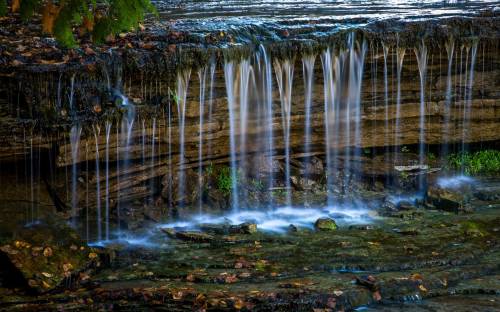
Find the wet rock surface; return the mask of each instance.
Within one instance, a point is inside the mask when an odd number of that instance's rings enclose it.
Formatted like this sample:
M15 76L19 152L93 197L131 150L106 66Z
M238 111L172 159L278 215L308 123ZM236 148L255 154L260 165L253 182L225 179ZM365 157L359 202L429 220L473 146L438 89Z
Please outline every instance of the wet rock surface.
M28 224L15 230L8 235L3 234L0 238L0 287L16 288L27 293L44 293L60 289L74 288L88 283L89 278L101 265L101 252L87 246L87 242L80 239L79 235L60 218L53 215L49 218L38 220L32 224Z
M447 303L462 310L489 311L498 308L498 259L500 252L498 239L500 215L500 208L482 203L472 214L459 214L443 211L420 209L404 210L404 214L413 216L403 219L397 214L382 218L370 225L339 226L334 235L321 231L294 231L287 234L273 234L261 230L248 234L228 233L227 228L203 225L204 232L174 230L168 235L176 239L170 239L160 233L152 238L155 247L127 245L114 251L116 255L110 267L88 277L91 283L71 296L50 294L35 299L9 288L0 288L1 308L12 311L30 308L51 309L57 307L80 309L90 306L94 308L115 308L134 307L140 310L168 307L169 311L212 310L249 310L256 311L325 309L331 311L340 311L365 306L370 310L395 311L403 308L418 311Z

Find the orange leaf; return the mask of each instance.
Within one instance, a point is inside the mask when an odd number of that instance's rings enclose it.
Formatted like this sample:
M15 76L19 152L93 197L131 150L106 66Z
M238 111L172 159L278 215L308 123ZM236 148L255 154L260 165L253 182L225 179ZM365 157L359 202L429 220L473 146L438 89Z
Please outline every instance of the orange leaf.
M20 0L12 0L11 9L12 12L14 13L19 11L20 7Z
M94 23L94 19L95 18L91 17L90 18L86 16L83 18L83 22L82 26L88 31L91 32L93 31Z
M51 34L53 33L53 29L54 23L60 11L60 7L56 5L54 5L50 0L44 7L42 11L42 31L45 33Z

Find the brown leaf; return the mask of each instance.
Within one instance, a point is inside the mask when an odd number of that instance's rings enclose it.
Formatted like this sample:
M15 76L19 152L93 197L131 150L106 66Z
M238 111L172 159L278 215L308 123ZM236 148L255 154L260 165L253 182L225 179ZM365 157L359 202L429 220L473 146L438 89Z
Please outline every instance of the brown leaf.
M181 291L173 291L172 293L172 297L174 300L178 300L182 299L183 295L183 292Z
M94 23L94 17L90 17L90 18L86 16L86 17L83 18L83 22L82 25L86 31L91 32L93 31Z
M419 281L423 280L423 276L422 275L418 273L413 273L415 274L411 274L410 279L414 281Z
M94 50L89 47L86 47L84 51L86 55L94 55L96 54Z
M51 248L50 247L46 247L43 252L43 254L45 257L49 257L53 255L53 252Z
M58 16L60 11L60 7L56 5L53 4L52 1L48 1L48 3L43 7L42 14L42 31L45 33L52 34L53 32L54 23Z
M11 11L14 13L19 11L20 7L20 2L22 1L18 0L12 0L11 7Z

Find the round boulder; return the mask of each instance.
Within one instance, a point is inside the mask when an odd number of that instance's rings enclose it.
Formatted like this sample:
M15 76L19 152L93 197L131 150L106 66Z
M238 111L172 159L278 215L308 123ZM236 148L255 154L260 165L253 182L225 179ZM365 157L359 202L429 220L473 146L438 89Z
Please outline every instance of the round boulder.
M314 226L317 231L333 231L337 229L337 225L335 221L333 219L329 218L320 218L315 222Z

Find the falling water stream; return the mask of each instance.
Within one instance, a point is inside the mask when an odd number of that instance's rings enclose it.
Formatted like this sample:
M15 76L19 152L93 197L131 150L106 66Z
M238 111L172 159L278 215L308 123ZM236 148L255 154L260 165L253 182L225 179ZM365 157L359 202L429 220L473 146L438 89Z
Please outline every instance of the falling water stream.
M176 75L176 93L167 92L172 104L157 106L153 115L140 111L136 116L136 105L127 96L111 86L111 79L105 67L108 89L120 118L94 121L92 127L76 122L72 125L69 135L70 156L65 167L67 178L72 182L65 185L67 202L71 204L72 225L85 219L85 233L89 240L108 241L121 236L121 229L137 203L161 205L162 213L175 218L183 206L196 205L198 218L210 218L209 190L220 181L210 182L213 166L228 166L230 188L228 199L232 219L241 221L248 216L258 217L261 225L267 228L287 226L287 221L299 222L295 217L297 206L317 207L325 217L332 211L353 211L353 207L344 205L346 198L356 199L355 183L363 177L363 154L368 140L373 148L383 144L385 152L394 153L392 167L403 165L401 146L406 125L401 122L408 116L407 100L402 105L403 93L402 87L403 71L407 48L399 46L399 36L395 47L383 42L380 54L378 44L371 43L369 48L366 40L352 33L347 36L345 45L331 45L322 51L301 54L301 64L296 64L294 57L272 57L267 47L261 43L252 55L235 59L225 58L220 78L217 72L218 61L213 55L204 66L196 68L199 92L189 90L192 69L185 69ZM475 66L478 43L474 42L457 50L454 39L446 43L447 65L445 69L444 104L442 157L448 157L448 142L454 137L461 137L461 152L467 152L472 109ZM414 50L419 72L418 160L420 165L426 165L426 135L429 125L426 87L430 84L427 78L429 51L423 40ZM24 147L31 154L25 158L27 193L31 200L31 212L27 211L28 223L35 223L37 216L36 199L40 196L36 160L40 161L41 151L35 152L33 132L24 131ZM302 180L312 179L318 172L312 173L314 161L324 162L325 202L319 206L312 201L314 191L304 187L304 196L297 201L293 191ZM160 80L143 76L140 93L150 100L167 91ZM69 81L68 99L73 115L78 111L75 99L79 92L73 74ZM262 205L251 203L249 187L257 187L268 196ZM59 75L55 105L62 105L64 79ZM461 117L460 130L451 129L452 111ZM365 60L368 49L370 53L370 78L365 71ZM229 142L227 154L220 155L224 138ZM196 203L189 203L193 186L197 189ZM136 189L147 197L134 202ZM195 168L198 178L195 182L187 171ZM117 85L121 84L121 70L115 70ZM377 87L377 73L383 71L383 81ZM142 175L139 182L130 181L139 170ZM219 80L224 79L225 92L219 92ZM365 79L370 79L369 90L364 90ZM383 133L370 132L383 128ZM324 135L319 141L316 135ZM365 209L364 203L357 208ZM129 82L127 90L132 90Z
M185 155L185 126L187 98L188 87L191 74L191 70L186 70L178 74L177 79L177 92L176 96L177 108L177 112L179 128L180 159L179 160L180 163L178 175L179 175L179 187L178 191L179 193L179 197L183 202L185 194L185 173L184 169Z
M422 41L419 47L414 50L417 60L418 67L419 71L420 81L420 94L419 127L419 164L423 166L425 161L425 128L426 112L425 89L427 70L427 65L428 53L427 48L424 41ZM423 175L420 175L420 190L422 191L424 187Z
M291 121L292 99L293 79L294 69L293 60L285 60L281 62L277 60L274 63L275 70L279 93L280 94L281 110L282 125L284 141L285 157L285 176L286 198L287 207L291 205L291 192L290 169L290 143L291 127L292 119Z

